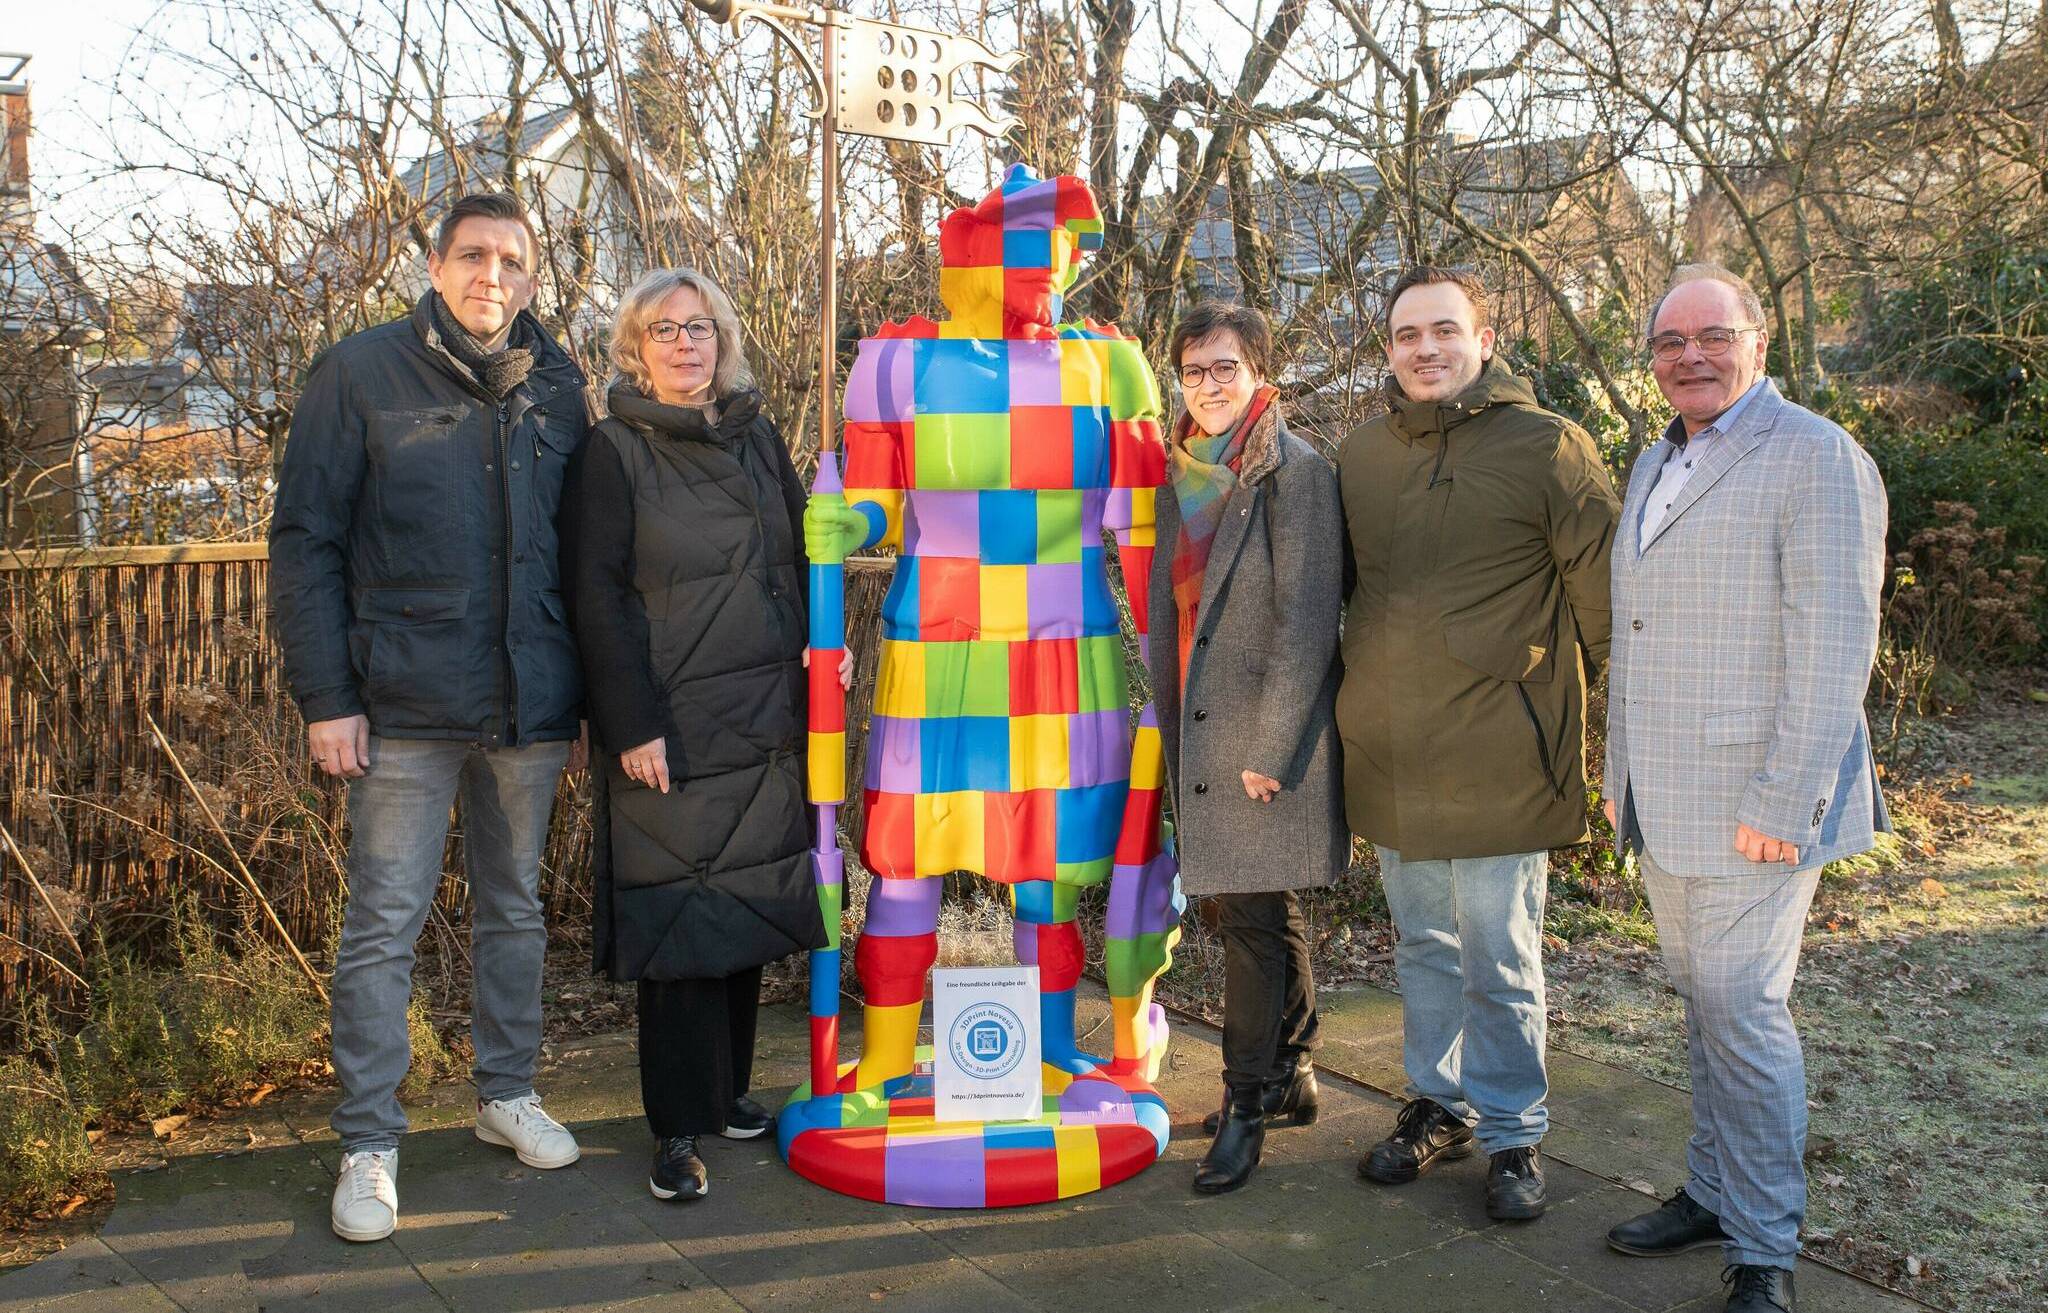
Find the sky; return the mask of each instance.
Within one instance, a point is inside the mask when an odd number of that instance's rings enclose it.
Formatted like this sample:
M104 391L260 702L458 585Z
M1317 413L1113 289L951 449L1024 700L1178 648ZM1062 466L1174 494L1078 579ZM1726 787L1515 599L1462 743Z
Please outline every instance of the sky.
M249 121L235 123L235 112L190 81L175 56L180 52L203 52L222 15L219 0L0 0L0 51L24 51L33 57L27 71L34 116L31 162L41 236L80 249L123 250L143 227L130 218L133 211L185 211L209 223L221 197L182 184L174 172L148 171L109 178L104 162L114 151L111 138L118 133L122 154L160 163L176 153L132 125L137 102L159 107L158 115L177 131L177 144L226 159L250 159ZM879 0L852 0L851 7L868 13L883 7ZM1149 46L1155 35L1148 29L1140 33L1140 45ZM1219 0L1192 0L1195 11Z
M25 74L30 87L34 135L31 144L31 163L38 207L48 215L47 233L70 229L92 219L89 197L73 194L90 170L111 99L103 84L116 69L134 32L153 19L161 19L159 0L12 0L0 8L0 50L33 55Z

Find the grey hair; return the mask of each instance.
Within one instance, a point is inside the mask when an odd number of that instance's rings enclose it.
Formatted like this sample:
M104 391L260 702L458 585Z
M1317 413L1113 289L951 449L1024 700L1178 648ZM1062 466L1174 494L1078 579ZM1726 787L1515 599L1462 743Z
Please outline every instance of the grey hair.
M655 318L661 305L677 290L691 289L703 300L714 322L717 353L713 371L712 398L722 399L737 389L751 386L754 380L742 345L740 324L732 302L715 281L693 269L679 268L655 270L641 277L623 297L616 312L608 349L614 371L613 382L624 381L652 397L651 381L640 354L647 327Z
M1645 324L1645 338L1654 333L1658 315L1669 296L1682 284L1699 281L1714 281L1733 288L1743 311L1768 337L1768 325L1759 295L1747 280L1718 263L1698 262L1678 266L1673 272L1665 290L1656 301Z

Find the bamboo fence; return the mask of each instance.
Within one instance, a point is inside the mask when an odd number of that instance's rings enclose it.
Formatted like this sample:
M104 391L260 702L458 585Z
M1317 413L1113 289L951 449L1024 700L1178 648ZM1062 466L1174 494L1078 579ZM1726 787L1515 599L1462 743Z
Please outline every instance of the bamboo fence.
M19 845L21 858L0 850L0 1018L16 1014L21 999L38 995L69 1011L80 1002L71 970L92 974L75 946L104 940L145 950L163 941L177 899L190 896L229 934L240 931L253 896L276 910L264 929L323 963L340 900L346 789L314 773L306 763L302 723L285 691L267 609L268 550L260 542L0 553L0 823ZM565 780L543 862L542 893L552 924L589 916L587 784ZM848 562L848 632L860 636L853 706L867 706L876 664L878 616L890 561ZM444 930L460 922L466 905L458 830L451 833L438 920ZM850 726L853 780L861 778L865 723ZM857 806L846 819L858 831Z

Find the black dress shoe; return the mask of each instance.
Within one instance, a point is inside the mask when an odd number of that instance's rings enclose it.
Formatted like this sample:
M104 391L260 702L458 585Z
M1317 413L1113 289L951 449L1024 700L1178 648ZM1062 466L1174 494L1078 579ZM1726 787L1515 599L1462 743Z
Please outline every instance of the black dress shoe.
M1227 1092L1218 1129L1208 1152L1198 1165L1193 1185L1197 1193L1220 1194L1238 1189L1247 1182L1262 1156L1265 1121L1261 1099L1262 1084Z
M1637 1256L1669 1256L1703 1247L1723 1244L1728 1238L1715 1215L1697 1203L1682 1188L1656 1209L1616 1225L1608 1234L1609 1246L1621 1253Z
M1486 1192L1486 1210L1490 1218L1498 1220L1531 1220L1541 1216L1547 1207L1546 1187L1538 1147L1530 1145L1504 1150L1490 1155Z
M701 1198L709 1192L708 1173L697 1151L697 1136L683 1136L660 1140L657 1144L648 1183L650 1191L657 1199L668 1201L680 1199L686 1201Z
M726 1128L718 1133L724 1138L742 1140L755 1138L773 1129L774 1117L745 1095L739 1095L729 1113Z
M1306 1126L1315 1123L1319 1113L1319 1090L1310 1053L1302 1052L1285 1078L1263 1084L1261 1101L1267 1126ZM1219 1128L1223 1114L1221 1110L1208 1114L1203 1123L1204 1132L1213 1135Z
M1731 1265L1723 1270L1722 1281L1731 1288L1726 1306L1727 1313L1794 1313L1794 1284L1792 1271L1784 1268L1758 1265Z
M1460 1159L1470 1154L1475 1146L1470 1128L1432 1099L1420 1098L1410 1101L1401 1111L1394 1132L1374 1146L1357 1167L1361 1177L1385 1184L1403 1184L1414 1180L1442 1159Z

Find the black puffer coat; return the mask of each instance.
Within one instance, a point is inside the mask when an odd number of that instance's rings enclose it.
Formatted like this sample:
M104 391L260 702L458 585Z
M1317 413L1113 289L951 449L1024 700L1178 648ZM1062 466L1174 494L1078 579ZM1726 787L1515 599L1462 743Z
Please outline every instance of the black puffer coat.
M597 749L598 806L595 843L595 966L617 980L719 978L826 942L811 873L803 780L806 684L800 661L806 638L801 520L804 496L784 442L752 391L726 397L715 425L695 409L660 405L621 385L610 393L611 417L595 427L570 479L576 530L571 564L573 605ZM665 795L625 776L619 755L655 738L665 739L672 792Z

